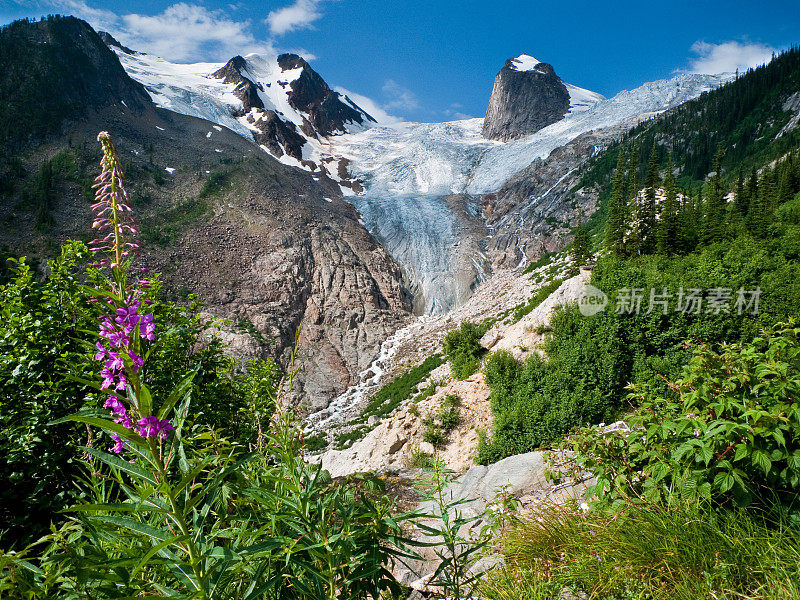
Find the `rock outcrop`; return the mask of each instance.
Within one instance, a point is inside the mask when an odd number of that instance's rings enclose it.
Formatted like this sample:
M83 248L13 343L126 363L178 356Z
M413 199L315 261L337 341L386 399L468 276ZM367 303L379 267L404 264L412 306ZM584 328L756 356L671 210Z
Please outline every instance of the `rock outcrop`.
M237 84L232 93L242 102L242 108L236 116L241 116L248 113L253 108L263 109L264 105L258 94L258 85L243 74L247 68L246 60L242 56L238 55L231 59L221 68L213 73L212 76L218 79L222 79L225 83L230 83Z
M507 141L530 135L551 124L561 120L570 108L570 93L550 64L541 62L525 54L507 61L496 77L483 126L483 136L489 139Z
M291 90L288 95L291 106L308 117L310 128L304 127L304 132L310 136L316 134L326 136L345 132L347 122L362 124L366 121L375 122L373 118L345 97L346 102L342 102L340 94L331 90L321 76L312 69L304 59L295 54L281 54L278 58L278 65L285 71L300 69L300 74L289 83Z
M498 192L484 195L481 205L490 234L487 238L485 252L494 268L521 268L549 253L560 251L572 241L572 230L579 224L581 212L585 219L599 207L599 185L581 186L582 168L591 158L649 115L645 114L626 121L618 125L588 132L553 150L547 158L536 160L507 180Z
M229 60L224 66L210 75L235 86L232 92L241 102L241 106L232 112L235 117L245 120L256 142L280 160L285 154L315 171L319 167L322 173L330 174L326 166L304 162L303 149L309 139L319 139L346 132L348 125L374 122L373 118L347 98L330 89L321 76L312 69L304 59L295 54L281 54L277 59L254 56L247 58L238 55ZM280 109L287 112L286 101L291 109L297 112L293 115L284 114ZM348 179L346 172L338 178ZM274 87L268 94L267 87Z

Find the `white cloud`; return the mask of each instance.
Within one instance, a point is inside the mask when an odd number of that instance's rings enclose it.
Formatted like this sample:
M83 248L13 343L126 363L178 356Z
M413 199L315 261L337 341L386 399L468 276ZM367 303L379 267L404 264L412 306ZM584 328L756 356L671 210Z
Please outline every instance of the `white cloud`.
M456 120L462 120L474 118L472 116L465 113L459 110L464 106L460 103L456 102L451 104L448 108L442 111L442 114L448 118Z
M773 53L778 51L774 48L765 44L730 41L715 44L697 40L691 47L691 51L697 57L690 59L689 71L695 73L715 74L725 72L744 71L751 67L755 67L770 61Z
M271 44L264 42L258 43L250 31L250 23L246 21L235 21L228 18L221 11L211 10L199 5L183 3L177 3L166 8L161 14L155 15L128 14L121 17L122 25L116 32L122 43L175 61L194 60L227 60L233 55L256 51L271 52Z
M52 0L39 4L46 9L52 9L56 10L60 13L73 15L86 21L93 25L96 29L110 29L118 21L118 17L114 12L89 6L87 3L81 0ZM24 2L17 3L24 5Z
M201 5L181 2L170 5L161 14L149 15L134 13L119 15L107 10L92 7L84 0L11 0L18 4L73 15L88 21L96 30L108 31L123 44L136 50L154 54L173 61L226 61L235 55L256 52L267 54L276 54L271 40L257 40L253 34L250 20L239 21L232 19L222 10L211 10ZM231 10L238 8L231 4Z
M389 125L403 122L403 120L390 114L376 102L369 98L360 94L354 93L342 87L334 87L334 91L347 96L354 102L363 109L381 125Z
M387 108L407 111L419 109L419 102L415 94L408 89L402 86L392 79L387 79L383 85L382 90L386 96L391 99L385 104Z
M300 29L311 28L313 22L321 18L322 14L319 8L320 0L296 0L292 5L273 11L269 13L266 21L273 35L282 35Z

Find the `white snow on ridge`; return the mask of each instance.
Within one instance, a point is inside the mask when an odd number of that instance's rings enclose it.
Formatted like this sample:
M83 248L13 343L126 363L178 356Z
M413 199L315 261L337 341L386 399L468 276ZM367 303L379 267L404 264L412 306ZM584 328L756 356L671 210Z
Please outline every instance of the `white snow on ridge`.
M364 180L368 194L399 195L443 195L453 193L483 194L496 191L512 176L538 158L544 158L557 148L586 132L615 125L646 113L658 113L689 100L732 79L733 74L715 75L683 74L671 79L652 82L630 91L624 91L609 99L604 99L598 94L570 86L570 92L576 105L581 101L584 105L571 111L561 120L530 136L505 143L488 140L481 136L482 122L481 118L441 123L405 123L389 126L373 127L363 132L345 135L332 140L332 146L337 152L350 159L352 174Z
M231 114L231 110L241 108L241 101L232 94L236 84L227 84L209 75L225 65L218 63L206 63L182 64L172 63L156 56L140 53L133 55L123 52L116 48L112 48L116 53L129 76L144 85L156 105L181 114L202 118L224 126L248 138L252 137L247 129Z
M523 54L518 57L512 60L512 64L510 68L521 72L534 70L536 66L542 62L537 59L527 54Z
M291 90L290 84L302 74L302 68L282 70L275 57L256 54L249 54L244 57L246 65L241 74L258 85L258 95L264 106L264 111L253 109L248 114L237 118L233 113L242 109L242 103L233 93L236 85L213 77L212 73L223 67L225 63L206 63L184 64L172 63L159 57L142 53L128 54L117 48L113 48L129 76L144 85L156 105L181 114L202 118L216 124L212 127L221 132L221 125L251 140L258 128L248 121L248 116L257 121L263 118L265 111L273 110L285 120L294 124L300 133L307 141L303 148L303 159L319 163L322 157L329 156L328 139L305 135L300 128L309 116L296 110L290 105L288 95ZM285 155L278 159L286 164L308 170L310 169L299 161ZM348 131L361 132L371 125L365 120L364 124L348 123ZM262 144L261 149L269 153L268 148ZM336 172L330 174L332 178L337 179ZM351 100L349 104L360 110Z
M590 109L598 103L606 99L603 95L566 83L564 84L568 91L570 96L570 112L582 112Z

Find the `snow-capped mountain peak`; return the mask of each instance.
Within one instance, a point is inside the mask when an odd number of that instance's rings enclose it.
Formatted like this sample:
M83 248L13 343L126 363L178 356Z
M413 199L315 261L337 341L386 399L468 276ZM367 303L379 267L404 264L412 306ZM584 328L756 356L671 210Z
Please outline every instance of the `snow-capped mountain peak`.
M539 65L544 63L533 57L527 54L521 54L521 55L511 60L509 66L511 68L518 71L530 71L535 69Z
M327 149L332 136L361 131L375 124L375 120L354 102L332 90L304 59L296 54L235 56L225 64L213 63L177 64L152 55L130 51L109 43L130 76L144 85L157 105L176 112L206 119L254 140L261 148L286 164L303 168L334 180L347 188L358 187L342 175L345 171Z

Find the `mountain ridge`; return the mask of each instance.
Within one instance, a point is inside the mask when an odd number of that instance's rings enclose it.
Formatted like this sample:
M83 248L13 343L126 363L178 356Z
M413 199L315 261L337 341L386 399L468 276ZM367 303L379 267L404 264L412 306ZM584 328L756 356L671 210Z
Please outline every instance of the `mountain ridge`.
M354 382L378 351L382 341L409 318L412 303L401 283L401 269L364 228L354 207L343 200L337 183L281 163L240 134L208 121L156 107L142 86L127 75L117 57L85 22L73 18L19 24L0 32L0 50L27 36L57 40L58 44L31 44L15 58L15 73L42 81L60 81L70 75L69 63L45 60L53 55L69 56L70 49L88 47L101 65L93 72L102 78L96 85L63 90L77 108L42 137L24 136L24 149L0 157L0 247L13 256L28 255L35 264L68 238L89 240L91 184L99 161L97 131L110 131L125 168L133 207L140 222L143 264L161 275L168 291L179 297L184 289L198 292L209 315L231 321L223 332L239 357L272 356L287 365L299 329L300 365L309 365L298 379L298 388L322 404ZM5 79L0 87L0 105L29 83L29 79ZM114 89L129 89L140 94L140 105L113 96ZM96 91L110 90L107 97Z

